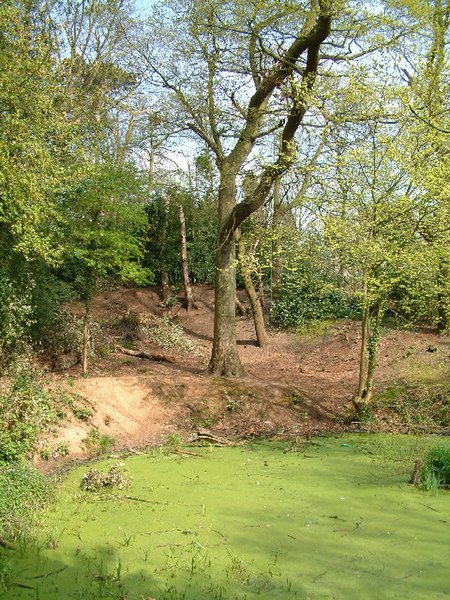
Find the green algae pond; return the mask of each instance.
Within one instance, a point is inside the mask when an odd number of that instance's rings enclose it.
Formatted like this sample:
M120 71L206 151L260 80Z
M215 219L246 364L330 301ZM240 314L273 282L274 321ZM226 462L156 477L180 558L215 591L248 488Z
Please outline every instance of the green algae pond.
M91 466L104 472L116 465L132 479L129 487L98 494L80 490L80 483L89 466L75 467L60 485L55 502L46 510L44 523L35 540L20 551L9 553L11 579L16 584L0 598L45 600L110 598L131 600L288 599L380 599L436 600L450 597L450 492L427 493L408 484L415 456L436 439L364 435L320 438L296 448L277 442L250 443L234 447L190 447L183 454L158 451L126 458L103 460Z

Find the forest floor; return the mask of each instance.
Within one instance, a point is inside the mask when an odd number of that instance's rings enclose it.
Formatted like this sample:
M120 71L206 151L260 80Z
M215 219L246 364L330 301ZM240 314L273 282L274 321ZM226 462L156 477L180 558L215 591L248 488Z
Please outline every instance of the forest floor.
M102 293L94 299L93 314L97 335L106 344L102 356L92 359L88 376L82 377L79 365L49 375L51 389L69 399L72 410L44 443L48 460L35 459L43 469L52 470L68 460L88 458L111 437L115 439L115 448L137 451L141 448L189 440L196 430L203 427L227 439L281 436L299 437L327 433L363 430L408 431L405 411L419 429L428 430L427 414L434 410L432 401L421 411L413 404L402 411L385 407L409 385L419 386L445 385L450 372L450 338L430 332L382 329L376 375L376 388L388 402L375 419L360 424L352 419L352 399L357 385L360 344L360 322L347 320L331 323L313 332L300 334L271 331L269 345L264 350L256 346L252 319L248 315L237 319L238 348L247 376L233 379L207 375L213 332L214 289L208 286L193 286L197 308L187 312L179 301L170 309L163 307L157 288L115 290ZM182 339L168 349L157 346L155 314L159 319L165 316L183 328ZM121 347L165 355L174 362L159 362L124 354ZM439 407L439 433L447 433L449 404L446 399ZM82 315L82 306L75 303L68 308L75 315Z

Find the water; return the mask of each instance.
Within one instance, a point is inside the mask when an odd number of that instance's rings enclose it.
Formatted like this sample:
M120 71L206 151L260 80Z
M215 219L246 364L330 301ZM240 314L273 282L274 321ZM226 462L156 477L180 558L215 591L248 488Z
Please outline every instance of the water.
M450 493L427 494L407 484L413 461L395 461L395 441L380 443L381 437L320 438L296 451L285 452L287 445L263 443L229 448L190 448L185 456L160 452L127 458L120 467L133 477L131 487L107 495L82 492L78 486L87 467L76 468L62 484L57 502L47 511L45 526L35 542L12 561L13 581L26 587L15 587L3 596L8 599L85 599L112 598L132 600L273 599L380 599L438 600L450 597L450 580L448 576L450 511ZM117 460L99 462L96 468L107 471Z

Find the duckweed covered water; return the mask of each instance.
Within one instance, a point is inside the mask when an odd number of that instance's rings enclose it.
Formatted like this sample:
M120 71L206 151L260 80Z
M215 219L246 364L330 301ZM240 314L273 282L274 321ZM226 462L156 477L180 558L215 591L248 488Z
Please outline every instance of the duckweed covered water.
M106 496L81 491L79 485L86 466L75 469L62 484L57 503L48 511L46 527L39 540L12 563L13 580L18 584L3 596L9 599L39 599L43 600L112 598L132 600L288 599L292 598L354 600L384 599L439 600L450 596L450 493L427 494L407 484L411 469L403 462L396 462L387 455L399 442L384 438L355 437L318 439L296 452L284 452L286 445L262 443L229 448L192 448L184 455L157 453L127 458L123 466L133 479L131 487ZM94 466L105 471L119 461L109 459Z

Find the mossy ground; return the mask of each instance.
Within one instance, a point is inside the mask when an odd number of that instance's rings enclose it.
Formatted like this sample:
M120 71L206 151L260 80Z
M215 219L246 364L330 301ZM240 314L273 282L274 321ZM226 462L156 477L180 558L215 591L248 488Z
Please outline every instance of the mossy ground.
M380 599L438 600L450 597L449 562L450 495L445 490L433 496L407 484L414 461L434 439L405 436L349 436L332 438L315 438L312 442L288 451L286 444L261 443L229 448L190 448L188 454L156 452L124 459L124 469L134 480L130 488L103 495L80 491L80 482L86 467L76 468L62 484L58 500L46 514L45 533L20 556L10 553L12 580L28 588L13 586L3 597L14 600L39 598L43 600L115 598L123 600L184 599L189 600L279 598L358 600ZM118 460L105 460L95 466L106 471Z

